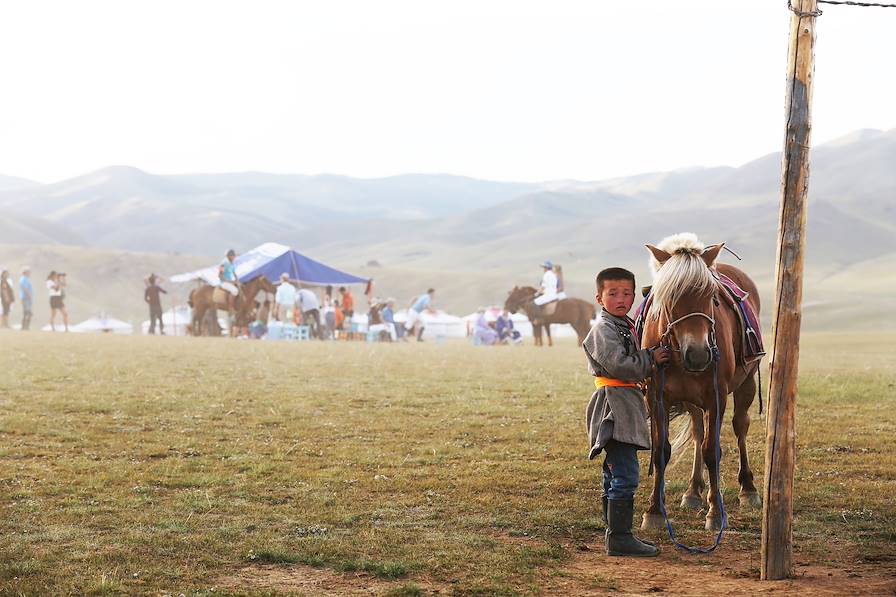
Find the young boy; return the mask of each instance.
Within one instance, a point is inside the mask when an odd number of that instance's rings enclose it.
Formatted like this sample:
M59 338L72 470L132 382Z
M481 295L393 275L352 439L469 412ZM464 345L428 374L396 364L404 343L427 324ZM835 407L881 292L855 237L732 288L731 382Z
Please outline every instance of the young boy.
M634 301L635 281L634 273L621 268L609 268L600 272L596 279L597 301L602 307L598 320L583 343L590 372L595 378L596 389L587 407L586 417L590 446L589 459L593 459L602 451L606 452L603 467L603 499L604 517L607 524L606 549L608 555L649 557L658 555L659 551L654 545L640 540L632 534L634 496L639 480L638 450L650 450L651 440L644 397L640 385L650 376L653 365L669 362L671 354L666 348L641 349L634 331L634 323L627 315Z

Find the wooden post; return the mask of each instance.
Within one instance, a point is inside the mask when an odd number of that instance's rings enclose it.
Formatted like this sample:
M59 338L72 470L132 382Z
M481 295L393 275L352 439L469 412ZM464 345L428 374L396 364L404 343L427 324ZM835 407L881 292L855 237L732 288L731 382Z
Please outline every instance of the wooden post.
M781 202L778 233L775 300L772 331L773 345L770 362L769 405L767 419L767 447L766 451L761 549L761 579L766 580L784 579L792 575L792 537L793 481L796 448L795 411L801 315L803 260L807 207L811 121L810 113L814 71L815 13L817 9L816 0L793 0L788 58L786 134L782 162Z

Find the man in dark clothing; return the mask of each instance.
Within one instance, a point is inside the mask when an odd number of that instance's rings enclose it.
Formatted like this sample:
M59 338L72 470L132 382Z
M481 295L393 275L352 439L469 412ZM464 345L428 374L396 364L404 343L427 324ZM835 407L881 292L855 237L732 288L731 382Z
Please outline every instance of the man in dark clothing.
M157 284L157 279L155 274L151 274L148 281L149 283L145 291L144 298L145 302L148 303L150 312L150 321L149 334L155 334L155 325L158 319L160 335L164 335L162 316L162 308L161 304L160 293L168 293Z

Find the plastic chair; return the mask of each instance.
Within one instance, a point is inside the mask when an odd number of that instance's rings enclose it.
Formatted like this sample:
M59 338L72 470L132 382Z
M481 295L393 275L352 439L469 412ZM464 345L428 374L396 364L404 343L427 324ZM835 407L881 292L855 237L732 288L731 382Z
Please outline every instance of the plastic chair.
M300 325L295 328L296 330L296 339L300 341L307 341L311 339L310 332L310 326L306 325Z

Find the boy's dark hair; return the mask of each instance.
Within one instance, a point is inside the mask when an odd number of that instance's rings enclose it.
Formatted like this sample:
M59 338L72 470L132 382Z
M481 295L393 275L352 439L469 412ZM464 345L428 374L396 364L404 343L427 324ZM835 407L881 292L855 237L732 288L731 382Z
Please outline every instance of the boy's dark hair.
M339 292L344 293L346 292L346 287L342 286L338 289Z
M596 278L596 284L598 295L602 292L604 282L611 280L627 280L632 282L633 288L635 285L635 276L631 271L618 267L610 267L599 272Z
M428 294L433 294L435 291L435 289L433 288L429 288L427 291Z

